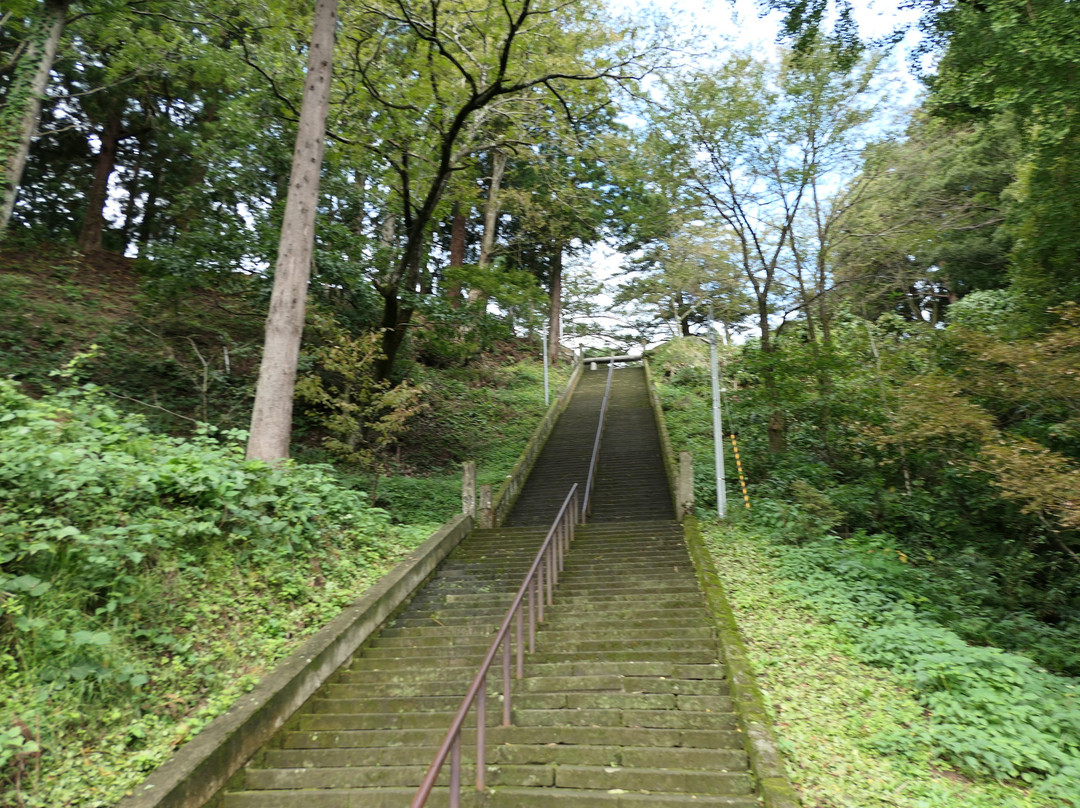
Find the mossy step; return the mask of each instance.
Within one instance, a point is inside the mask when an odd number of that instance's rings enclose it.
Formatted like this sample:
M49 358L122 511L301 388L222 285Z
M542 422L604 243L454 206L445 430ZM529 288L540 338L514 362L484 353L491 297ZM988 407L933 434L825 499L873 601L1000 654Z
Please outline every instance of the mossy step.
M667 608L649 608L644 615L641 608L629 606L617 605L613 609L600 610L584 614L566 610L548 609L545 613L544 625L569 624L599 625L603 622L652 619L681 620L693 619L700 622L706 620L706 614L700 604L680 605Z
M561 600L580 597L597 598L604 598L632 592L640 596L677 597L685 596L689 598L698 595L700 591L695 582L679 577L656 576L651 579L623 580L598 577L594 579L572 578L564 572L560 577L556 593L556 599Z
M731 701L723 697L680 696L673 694L655 694L618 692L602 693L559 692L531 694L514 693L512 705L519 709L583 709L588 708L681 709L718 711L731 709ZM309 713L381 713L444 712L452 714L460 707L461 697L456 695L404 697L374 697L362 695L362 689L357 688L347 694L327 694L309 702L306 709ZM501 693L489 703L489 709L501 709Z
M484 638L471 636L462 638L462 642L441 646L402 644L390 639L384 642L375 640L363 650L361 659L379 659L394 658L403 659L415 657L429 661L433 664L441 664L444 659L470 658L474 656L483 656L490 648L490 641L484 642ZM447 637L448 641L455 638Z
M639 659L645 655L650 659L704 664L716 660L717 656L716 650L696 650L690 649L679 651L587 651L561 653L557 652L542 652L538 649L537 653L530 656L530 660L537 663L586 660L623 661L630 661Z
M515 693L595 692L600 691L618 691L630 693L666 693L696 695L726 695L729 691L728 683L723 680L670 679L662 677L626 677L615 675L598 674L593 676L576 676L564 677L532 676L515 685Z
M596 633L621 632L629 634L639 632L642 637L667 636L666 631L686 629L695 632L712 631L710 624L698 613L686 619L640 618L633 620L588 620L576 625L568 621L545 620L540 626L542 631L560 633ZM412 625L406 624L406 620L397 620L388 628L382 630L379 635L386 638L439 637L450 631L454 636L493 637L497 627L496 623L477 625L467 623L453 626L439 625L429 618L409 619Z
M539 789L531 790L512 788L494 789L484 798L483 805L487 808L565 808L684 808L688 806L698 806L702 808L761 808L756 798L744 796L724 796L716 795L602 792L564 788ZM429 800L428 807L439 808ZM266 808L286 808L274 805ZM463 799L462 806L469 806Z
M710 640L697 637L686 639L676 637L627 639L615 637L604 639L596 639L596 635L587 639L564 639L561 635L549 634L540 634L537 638L537 650L545 655L586 652L597 654L639 652L648 657L657 652L686 652L693 647L700 646L715 659L716 651Z
M487 750L488 763L494 765L540 765L544 764L633 767L722 771L745 770L748 765L746 752L735 749L672 748L572 745L553 744L503 744L492 746ZM433 746L306 749L268 749L259 762L263 768L314 768L352 766L428 765L435 757L439 747Z
M449 722L444 727L436 728L389 732L378 730L318 731L287 730L277 737L276 747L282 749L303 749L400 748L422 746L439 746L445 738ZM475 744L475 729L466 727L462 733L463 744Z
M602 637L620 639L656 639L665 638L708 641L715 636L715 629L704 621L692 620L655 622L666 624L659 627L648 627L637 625L627 625L623 622L606 620L604 625L597 625L594 621L577 626L565 623L552 624L546 622L541 628L541 635L544 642L566 639L584 640Z
M745 743L741 732L722 729L632 728L624 727L535 727L492 727L487 733L491 749L504 744L521 745L613 746L622 747L729 749L742 750ZM390 748L440 745L445 737L446 727L435 729L401 730L390 733L376 730L330 731L308 731L288 730L279 736L277 747L283 749L311 749ZM475 744L475 730L467 726L462 733L463 745Z
M315 790L373 788L389 786L419 787L429 765L394 765L387 766L268 769L247 769L238 785L246 791L259 791L310 789ZM556 778L554 766L546 765L494 765L485 767L488 786L506 785L534 787L553 786ZM475 779L475 763L465 763L462 768L462 783L472 783ZM449 765L443 767L437 782L445 785L449 778Z
M556 787L590 790L615 790L654 792L669 792L737 796L750 795L753 790L753 780L747 772L726 772L610 767L600 767L567 765L554 767Z
M349 666L349 672L379 671L400 671L404 674L411 674L421 672L427 669L437 670L441 669L470 668L475 672L482 661L488 647L483 647L471 655L455 651L453 655L446 656L433 654L429 652L425 655L406 655L393 653L397 649L371 649L364 652L364 656L354 660Z
M547 710L519 710L515 708L513 712L515 725L526 727L572 727L576 726L672 729L710 729L737 730L737 721L733 713L719 713L684 710L612 709L589 709L583 708ZM326 726L330 729L344 729L353 727Z
M688 625L683 627L655 630L635 628L605 630L599 630L583 627L576 631L568 630L541 631L537 640L543 650L584 650L597 647L595 643L602 643L618 650L659 646L642 644L665 642L681 649L694 642L709 642L714 636L713 630L707 625ZM486 650L498 632L493 626L487 634L469 634L461 636L445 631L424 635L389 636L385 634L371 641L368 649L409 649L422 656L459 649L473 650L481 642L486 643L481 647ZM570 643L580 647L571 648ZM591 645L581 646L583 642Z
M440 746L433 744L413 746L384 746L336 748L278 749L266 750L258 759L258 766L264 768L313 768L355 766L430 765Z
M541 625L600 625L606 622L633 621L650 619L678 621L692 619L699 625L705 620L705 614L699 605L660 609L650 609L644 616L640 608L621 607L600 611L591 612L586 615L554 611L549 607L545 607L545 619ZM426 609L406 612L394 621L393 627L475 625L478 615L441 613L438 609L430 607ZM497 626L506 612L496 610L488 613L493 619L491 624Z
M535 686L529 683L535 678L564 679L571 683L578 677L584 683L592 682L587 677L603 676L612 677L613 683L603 689L624 690L620 678L626 678L627 684L639 687L655 686L654 682L668 683L725 682L725 669L720 665L687 665L669 661L624 660L564 661L556 663L535 662L530 654L526 659L527 677L514 689L527 689ZM450 684L460 687L471 681L477 670L475 666L461 666L454 668L438 666L412 669L367 670L342 670L325 686L339 698L337 687L380 687L379 694L397 685L436 683ZM685 689L680 692L710 694L727 692L725 690L698 688L692 691ZM501 658L492 667L491 676L501 675ZM596 690L596 685L591 683L579 689ZM440 689L422 695L444 695ZM678 692L668 689L651 692ZM413 688L409 694L418 694L417 688Z
M317 732L330 731L371 730L381 731L403 729L446 729L453 717L441 712L413 712L409 713L364 714L356 713L304 713L294 720L294 726L297 731ZM488 726L497 726L501 721L501 715L495 715L495 711L489 711Z
M699 729L565 726L561 727L536 727L514 726L494 728L488 734L491 743L520 745L557 744L583 746L615 746L624 747L730 749L744 750L744 740L741 732L725 729Z
M488 750L489 762L518 765L553 763L561 765L611 766L722 771L747 770L748 760L745 750L737 749L630 747L610 745L502 744Z
M653 629L634 627L607 626L599 628L586 624L575 629L565 626L552 628L544 625L538 635L537 641L542 649L548 650L569 642L593 642L604 640L629 647L637 647L635 643L644 642L669 641L679 643L679 647L686 647L694 642L709 643L715 636L715 630L707 624L686 621L681 624L672 625L661 629Z
M309 789L293 791L254 791L232 792L224 796L221 808L401 808L409 805L417 788L399 787L364 789ZM467 784L462 790L461 803L462 808L480 808L487 803L487 795L478 793ZM434 790L426 803L426 808L447 808L449 801L447 788ZM524 803L506 803L520 808ZM529 789L521 789L528 794Z

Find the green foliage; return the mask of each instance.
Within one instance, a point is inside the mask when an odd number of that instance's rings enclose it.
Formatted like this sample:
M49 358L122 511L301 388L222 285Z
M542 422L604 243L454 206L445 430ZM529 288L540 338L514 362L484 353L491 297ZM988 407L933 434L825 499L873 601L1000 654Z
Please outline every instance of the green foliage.
M297 381L296 396L314 406L310 412L329 433L323 440L324 447L338 458L366 469L385 470L387 451L396 444L411 419L427 410L422 399L427 389L404 381L396 385L374 379L374 367L380 352L381 335L376 332L352 336L331 319L319 321L317 329L324 343L313 351L313 371Z
M862 661L852 640L865 609L856 610L845 597L846 583L818 577L811 603L799 583L806 574L818 575L820 566L803 564L803 557L784 563L790 549L749 525L705 524L705 536L717 564L769 709L775 722L788 767L805 806L858 806L862 808L1048 808L1070 803L1043 791L1029 790L1022 781L998 782L982 778L970 779L954 769L935 746L935 736L949 740L952 730L930 717L919 692L906 683L902 675ZM906 569L887 545L866 538L862 544L878 548L861 559ZM923 623L907 633L924 635L933 628ZM1070 782L1056 783L1056 794L1069 794ZM1009 739L997 738L1002 748L1009 749ZM893 622L898 634L902 624Z
M874 740L876 748L914 755L925 746L967 774L1005 780L1021 780L1060 800L1080 801L1076 775L1080 768L1080 681L1055 676L1037 667L1029 658L997 649L971 646L951 630L935 622L925 594L931 584L912 567L914 562L887 537L857 534L845 542L827 536L795 547L776 543L769 552L788 592L822 618L837 624L864 662L888 668L900 675L929 717L907 730L895 730ZM788 535L765 508L756 520L786 539Z
M245 462L238 435L205 428L190 440L153 434L138 417L121 415L95 388L69 389L34 401L5 379L0 387L0 671L7 697L0 709L0 755L29 757L32 743L43 749L39 777L9 784L1 802L37 806L64 804L107 805L254 682L272 663L336 613L423 535L389 526L386 512L368 507L363 492L344 488L327 467ZM12 727L29 727L20 743ZM82 753L94 748L97 764Z

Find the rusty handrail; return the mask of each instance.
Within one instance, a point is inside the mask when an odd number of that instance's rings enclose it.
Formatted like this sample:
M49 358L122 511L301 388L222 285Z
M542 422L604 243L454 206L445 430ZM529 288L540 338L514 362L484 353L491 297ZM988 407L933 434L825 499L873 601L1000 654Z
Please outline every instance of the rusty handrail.
M535 650L536 623L543 621L544 601L552 606L554 587L564 566L566 553L573 538L579 507L576 482L571 488L510 607L450 727L411 804L411 808L421 808L426 803L448 755L451 761L449 808L460 808L461 752L461 735L464 723L473 704L477 706L476 771L476 790L483 791L486 785L486 718L487 676L501 645L503 652L503 726L511 726L511 624L516 620L516 679L523 679L524 640L524 599L528 598L529 653Z
M602 402L594 445L589 468L581 511L581 523L584 524L591 511L591 498L599 456L602 435L610 397L610 392L614 367L614 361L610 361L604 397Z

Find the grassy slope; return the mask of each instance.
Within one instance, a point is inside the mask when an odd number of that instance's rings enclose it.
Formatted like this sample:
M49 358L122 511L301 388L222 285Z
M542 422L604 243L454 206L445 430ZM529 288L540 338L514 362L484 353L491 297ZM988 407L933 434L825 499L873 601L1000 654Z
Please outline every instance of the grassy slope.
M922 717L923 709L894 673L860 663L839 629L820 620L785 588L784 580L770 560L766 542L749 528L723 528L714 521L706 527L706 535L778 729L792 775L807 808L954 808L1042 808L1062 804L1012 786L983 781L973 782L934 759L929 748L913 759L875 750L875 739L904 730Z

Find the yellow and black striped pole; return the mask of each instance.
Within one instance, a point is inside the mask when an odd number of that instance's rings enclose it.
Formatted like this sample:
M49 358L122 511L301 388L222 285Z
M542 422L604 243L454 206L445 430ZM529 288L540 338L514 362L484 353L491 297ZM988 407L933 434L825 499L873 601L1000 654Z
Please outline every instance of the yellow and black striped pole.
M743 472L735 433L731 432L731 441L733 446L734 454L746 509L750 509L750 502L745 478Z

